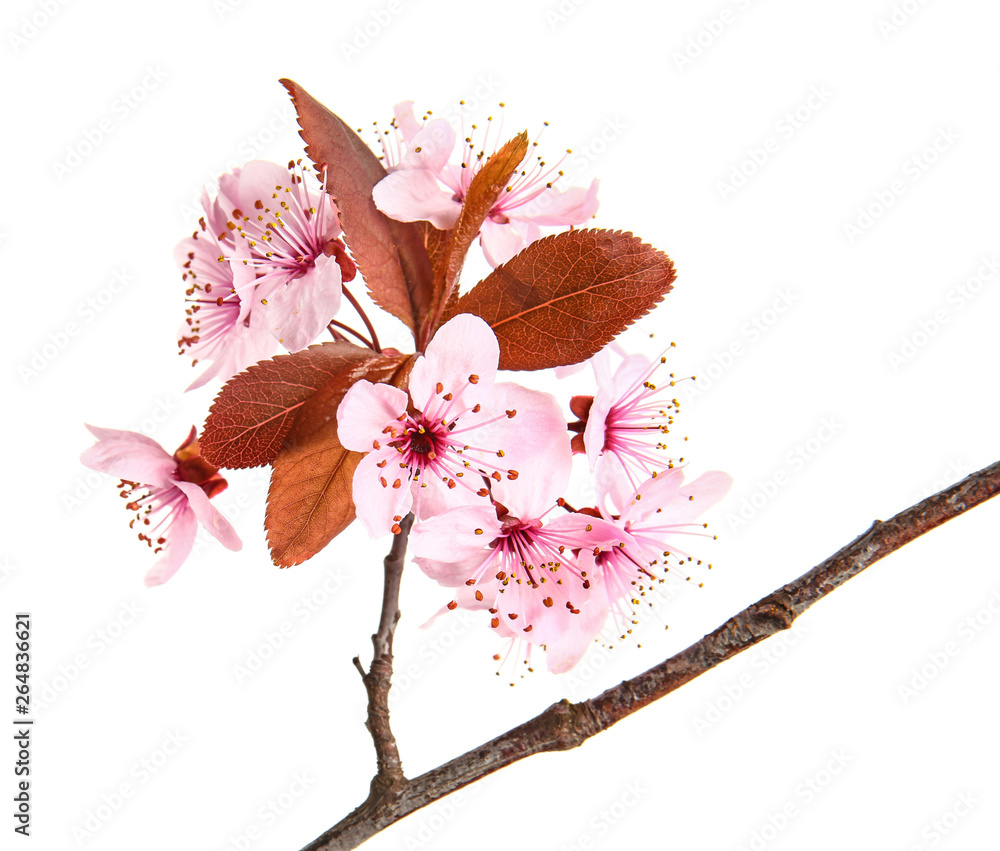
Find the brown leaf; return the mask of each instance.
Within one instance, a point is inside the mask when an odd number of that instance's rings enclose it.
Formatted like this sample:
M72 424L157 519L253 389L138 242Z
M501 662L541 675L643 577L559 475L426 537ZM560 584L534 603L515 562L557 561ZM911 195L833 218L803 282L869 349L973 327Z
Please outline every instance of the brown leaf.
M281 355L254 365L228 381L214 401L205 425L201 443L203 456L216 466L237 469L266 465L276 458L286 437L307 401L336 377L338 383L354 371L367 369L372 363L385 359L353 344L342 342L328 342L291 354Z
M431 222L421 221L416 223L420 229L425 247L427 251L433 272L437 276L437 270L442 263L446 255L445 249L450 231L437 229Z
M372 200L372 188L386 176L386 171L374 153L348 125L291 80L281 79L290 94L298 113L298 120L308 155L319 170L327 168L327 190L337 204L345 238L374 302L401 320L413 331L429 313L431 306L432 272L420 229L416 224L392 220L379 211Z
M278 567L289 567L305 561L320 551L356 518L351 496L354 471L363 457L362 453L348 451L341 446L334 433L323 438L302 442L282 452L275 461L269 490L265 524L272 560Z
M676 275L671 259L666 255L627 232L591 229L570 231L537 240L460 298L455 313L477 313L492 327L500 343L500 369L531 370L576 363L592 356L629 325L654 307L671 288Z
M413 356L402 355L398 357L370 359L365 365L355 365L329 379L303 406L285 440L285 445L274 461L265 522L272 561L281 568L301 563L320 551L356 518L351 494L354 471L364 454L344 449L337 437L336 412L342 398L352 384L361 378L377 383L391 382L397 386L403 384L413 362Z
M414 355L400 355L389 357L382 355L373 356L369 351L369 358L349 365L340 372L330 374L329 379L304 403L287 434L284 444L285 448L329 432L336 432L336 414L343 396L356 381L364 379L374 383L388 383L405 388L409 371L415 359Z
M418 339L419 348L423 349L441 323L469 249L498 198L505 190L528 150L527 132L521 132L490 156L471 180L459 218L453 228L448 231L443 253L435 258L432 302L436 312Z

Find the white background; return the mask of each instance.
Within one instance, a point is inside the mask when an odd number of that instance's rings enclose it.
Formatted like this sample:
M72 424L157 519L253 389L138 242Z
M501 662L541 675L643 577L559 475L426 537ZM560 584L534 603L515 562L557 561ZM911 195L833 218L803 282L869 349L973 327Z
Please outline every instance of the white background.
M996 276L967 283L998 245L998 6L983 0L940 2L807 4L790 0L469 4L423 0L345 4L232 0L146 4L14 0L4 8L5 174L0 226L6 315L0 612L32 612L36 717L33 754L34 835L8 847L296 851L364 799L375 766L353 654L370 655L385 546L353 528L308 564L280 572L269 563L262 532L265 480L259 470L231 475L225 504L246 544L239 555L206 545L164 588L143 588L149 556L133 539L113 485L77 463L90 440L81 423L146 430L172 450L207 410L216 388L182 394L193 373L174 350L184 291L170 251L196 225L191 200L221 171L256 155L283 162L302 153L279 77L289 75L357 127L388 118L398 99L448 115L461 97L480 119L503 99L510 132L551 122L542 145L551 158L570 145L572 183L602 178L597 226L630 229L671 254L680 270L676 289L629 339L651 353L674 339L673 369L700 377L679 421L692 471L727 469L737 484L711 518L720 539L703 550L715 565L703 590L692 589L643 628L642 648L594 649L574 676L530 675L511 689L490 657L498 649L484 623L453 618L418 628L448 597L412 567L404 576L394 723L407 773L414 776L525 720L563 696L579 701L677 651L884 518L997 457ZM570 753L533 757L378 835L371 849L553 848L982 849L997 841L997 655L1000 643L996 504L987 504L904 549L816 606L788 633L730 662ZM235 671L286 621L293 633L260 669L241 683ZM0 633L5 715L12 716L13 622ZM858 217L896 182L903 191L872 221ZM9 740L0 770L3 801L13 789ZM130 794L112 815L104 803L125 783ZM172 734L185 740L175 754L160 752ZM111 131L87 149L103 118ZM754 172L732 192L733 173ZM108 288L118 269L131 283ZM3 815L4 849L14 824Z

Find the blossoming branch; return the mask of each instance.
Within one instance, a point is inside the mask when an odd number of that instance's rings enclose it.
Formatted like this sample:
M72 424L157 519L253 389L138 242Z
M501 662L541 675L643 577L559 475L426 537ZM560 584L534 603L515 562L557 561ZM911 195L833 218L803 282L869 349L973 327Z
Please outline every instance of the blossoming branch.
M240 542L209 501L227 485L219 470L272 466L265 526L274 563L284 568L309 560L357 520L371 538L401 534L408 514L415 516L411 549L422 572L442 587L442 608L480 610L484 626L523 651L542 649L550 671L569 671L597 635L627 633L652 591L674 574L686 579L706 536L702 514L725 494L731 481L724 473L708 473L688 482L671 432L677 407L667 352L654 361L626 351L615 338L669 293L676 275L670 258L628 232L585 227L598 211L598 182L566 187L559 158L549 162L525 132L503 139L501 121L465 126L462 140L447 120L416 115L411 102L399 104L374 148L296 84L284 81L298 111L306 156L282 165L254 160L220 177L216 187L205 189L198 228L175 249L187 296L177 347L197 371L189 389L224 380L200 435L193 433L173 457L139 434L94 428L98 443L84 454L83 463L120 477L137 535L160 555L145 581L157 585L174 574L190 551L198 521L231 549ZM589 363L593 392L561 399L503 376ZM414 339L409 354L380 344L378 314L369 303L403 323ZM465 259L477 241L493 271L473 286L459 286ZM585 466L592 484L570 492L573 465Z

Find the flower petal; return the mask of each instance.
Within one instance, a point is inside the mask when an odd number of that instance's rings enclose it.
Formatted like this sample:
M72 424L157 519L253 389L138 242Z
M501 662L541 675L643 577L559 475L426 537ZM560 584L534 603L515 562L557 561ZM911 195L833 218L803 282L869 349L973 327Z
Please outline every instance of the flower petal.
M382 447L389 436L383 432L387 427L397 422L399 417L405 414L408 400L406 392L387 384L375 384L363 379L353 384L340 403L337 413L338 438L344 447L353 451L371 452L377 443Z
M211 364L185 390L192 390L200 387L217 377L227 380L254 364L271 357L279 345L264 323L264 318L261 310L253 310L249 316L249 322L237 321L211 347L202 349L193 347L188 351L201 363L202 359L211 359ZM205 310L200 312L203 329L205 327Z
M658 523L683 525L691 522L722 499L731 488L732 479L728 474L718 471L706 472L693 481L684 486L684 469L678 467L660 472L657 476L644 482L637 492L637 498L630 501L622 514L623 519L634 522L657 514Z
M410 551L417 557L445 561L459 561L479 556L482 562L486 557L488 544L500 534L501 526L493 506L465 506L417 523L411 534ZM482 534L476 534L477 529L482 530Z
M603 595L593 595L589 601L582 605L580 614L569 619L568 625L557 639L548 642L546 648L547 669L553 673L565 673L577 665L594 640L604 627L610 609Z
M492 391L499 359L499 346L493 331L483 319L472 314L459 314L440 327L428 345L425 356L417 360L412 369L409 380L410 395L416 407L427 414L436 409L436 405L458 410L472 406L488 397ZM458 399L449 405L438 397L452 393ZM473 384L469 376L476 376ZM439 394L438 383L442 388Z
M421 130L409 140L409 148L398 167L402 169L423 169L434 174L439 173L447 163L455 147L456 134L449 122L443 119L436 119L426 123Z
M594 216L600 206L597 197L599 182L596 178L588 188L573 187L561 192L552 188L520 208L507 212L512 218L525 219L541 226L564 226L582 224Z
M397 454L393 448L385 446L379 450L369 452L362 460L354 472L352 496L358 517L372 538L377 538L391 532L394 525L409 513L412 503L411 487L406 470L401 470L396 462Z
M202 526L228 549L235 551L242 549L242 542L231 523L224 517L212 503L200 486L191 482L178 481L173 484L183 492L187 499L189 505L195 516ZM171 526L171 536L173 536L173 526Z
M604 453L598 457L594 470L594 475L598 500L598 508L604 513L621 514L624 508L632 502L641 482L635 480L633 475L616 454Z
M80 457L81 463L100 472L128 481L160 487L169 487L175 484L174 476L178 463L157 442L142 434L130 431L100 428L86 424L87 429L98 439L98 443L83 452Z
M414 487L414 501L413 510L419 520L424 520L455 509L471 506L478 507L489 503L489 496L479 496L477 491L482 481L476 476L477 489L463 486L449 487L441 480L425 480Z
M189 505L182 505L176 512L170 523L169 539L163 546L163 555L147 572L143 580L147 587L153 587L164 583L174 575L189 555L193 547L196 535L198 521L194 511Z
M340 266L333 257L318 256L312 269L304 275L277 288L272 296L266 298L268 304L256 306L254 310L263 310L266 322L273 336L290 352L300 351L315 341L339 310L342 291L342 283Z
M494 267L506 262L519 253L531 242L538 238L537 234L532 240L513 222L501 224L488 219L483 224L480 231L480 243L487 261Z
M416 119L413 108L413 100L408 100L396 104L393 109L396 126L397 126L406 142L410 142L422 128L423 124Z
M514 514L526 520L538 518L550 508L567 487L572 467L572 455L566 421L558 402L549 394L525 388L518 384L505 382L495 385L489 410L502 414L506 411L517 411L511 419L506 417L475 431L476 445L504 451L504 456L498 463L517 473L514 480L503 474L500 481L492 483L494 496Z
M461 211L461 204L453 200L453 193L441 185L434 172L421 169L403 169L389 174L374 187L372 196L377 208L390 217L399 221L410 221L427 220L440 229L446 230L454 226Z
M284 188L292 186L292 176L287 167L272 162L261 160L251 160L241 167L221 176L219 180L219 201L223 212L231 221L235 221L234 212L237 210L244 215L251 215L254 211L255 202L259 201L266 206L276 207L280 201L271 197L278 191L278 187Z

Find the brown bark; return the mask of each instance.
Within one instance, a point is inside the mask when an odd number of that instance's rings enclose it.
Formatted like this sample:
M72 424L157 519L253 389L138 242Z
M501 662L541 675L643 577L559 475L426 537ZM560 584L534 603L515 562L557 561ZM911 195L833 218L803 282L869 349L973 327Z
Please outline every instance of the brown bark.
M403 775L394 738L389 727L387 700L391 663L392 630L398 617L398 585L409 524L397 538L386 561L386 593L376 646L376 661L386 661L387 668L373 666L364 679L369 692L369 729L375 742L379 768L366 801L302 851L336 851L351 849L403 817L510 764L537 753L572 749L639 709L669 693L719 664L789 626L802 612L861 571L930 530L1000 493L1000 462L996 462L885 521L875 521L867 531L810 571L751 605L687 649L594 698L575 704L563 699L529 721L468 752L410 781ZM388 645L380 645L378 639L387 629Z

